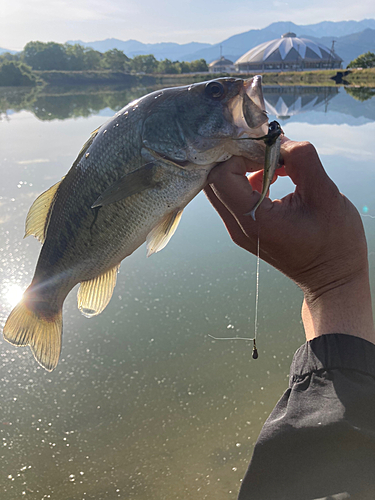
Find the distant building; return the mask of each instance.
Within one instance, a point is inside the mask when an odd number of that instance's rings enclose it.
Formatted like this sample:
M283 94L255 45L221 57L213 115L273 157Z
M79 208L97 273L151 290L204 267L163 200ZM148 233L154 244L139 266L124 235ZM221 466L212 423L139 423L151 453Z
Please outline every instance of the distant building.
M232 61L222 56L221 58L212 62L208 65L209 69L209 73L231 73L235 72L235 67Z
M305 38L298 38L295 33L290 32L285 34L280 38L261 44L247 52L234 63L237 72L250 72L285 71L308 70L342 68L342 59L329 48L319 43L317 43Z

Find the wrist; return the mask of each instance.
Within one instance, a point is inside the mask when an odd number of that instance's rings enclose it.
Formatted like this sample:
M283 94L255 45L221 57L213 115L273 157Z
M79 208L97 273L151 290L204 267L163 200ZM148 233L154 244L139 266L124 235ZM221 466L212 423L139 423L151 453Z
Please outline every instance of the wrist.
M304 291L304 301L302 309L302 318L305 330L307 341L324 334L335 333L341 333L361 337L375 344L375 333L373 319L371 297L368 273L367 271L348 282L336 284L330 288L318 294Z

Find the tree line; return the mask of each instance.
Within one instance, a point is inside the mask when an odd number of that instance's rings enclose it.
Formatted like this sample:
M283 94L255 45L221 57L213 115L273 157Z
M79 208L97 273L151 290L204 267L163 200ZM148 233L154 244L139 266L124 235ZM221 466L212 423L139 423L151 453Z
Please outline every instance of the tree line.
M0 86L32 86L42 81L40 77L35 71L46 71L50 70L67 71L103 71L122 72L130 74L180 74L204 72L209 71L205 60L201 59L190 62L181 61L173 61L166 59L159 61L151 54L147 55L139 55L132 58L127 57L122 50L112 49L102 53L91 48L76 44L61 44L53 42L46 42L32 41L25 46L22 52L15 54L6 53L0 56ZM364 68L375 67L375 54L368 52L353 60L347 67L352 68L360 67Z
M118 71L129 73L148 73L176 74L208 71L208 67L204 59L188 62L173 61L166 59L159 61L152 55L139 55L132 58L127 57L122 50L112 49L102 53L91 48L76 44L72 45L47 42L32 41L26 44L22 52L14 55L7 53L0 56L0 63L9 62L22 63L27 65L33 70L44 71L48 70L71 71L103 70Z
M359 56L352 61L348 64L347 68L371 68L375 67L375 54L369 51Z

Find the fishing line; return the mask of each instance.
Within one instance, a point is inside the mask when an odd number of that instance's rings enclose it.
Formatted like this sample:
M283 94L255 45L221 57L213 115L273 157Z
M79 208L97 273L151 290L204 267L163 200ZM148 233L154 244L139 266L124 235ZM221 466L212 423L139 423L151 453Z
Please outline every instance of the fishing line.
M257 249L257 257L256 280L256 293L255 312L254 329L253 350L252 355L253 359L257 359L258 357L258 352L256 346L256 340L258 329L258 313L259 297L259 293L260 259L260 245L259 230L258 228Z
M209 335L212 338L216 340L244 340L253 342L252 356L254 360L258 358L258 353L256 345L256 341L258 330L258 320L259 298L259 288L260 266L260 239L259 234L260 230L258 226L257 245L257 255L256 278L255 310L254 325L254 337L252 338L233 337L229 338L219 338ZM236 140L263 140L266 146L266 158L265 162L267 165L267 156L271 149L271 148L275 146L277 140L283 132L278 122L274 121L269 124L269 125L267 134L261 137L254 138L246 137L236 138ZM253 219L256 220L254 214L260 203L266 194L264 193L259 201L255 206L252 211L244 215L252 215ZM263 178L263 187L265 184L265 178ZM279 155L279 149L278 151L278 157ZM279 143L278 149L280 147Z
M259 231L258 229L257 248L257 255L256 278L256 286L255 307L254 330L254 338L240 337L216 337L210 334L207 335L215 340L236 340L253 341L252 359L258 359L258 353L256 345L256 341L258 329L258 318L259 296L259 287L260 265L260 244Z

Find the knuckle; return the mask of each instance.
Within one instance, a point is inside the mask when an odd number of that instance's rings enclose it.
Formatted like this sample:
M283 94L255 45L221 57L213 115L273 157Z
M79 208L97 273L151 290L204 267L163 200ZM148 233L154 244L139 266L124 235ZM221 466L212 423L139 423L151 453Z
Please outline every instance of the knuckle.
M295 148L295 152L300 155L307 156L317 156L317 152L316 149L313 144L308 141L304 141L296 144Z

